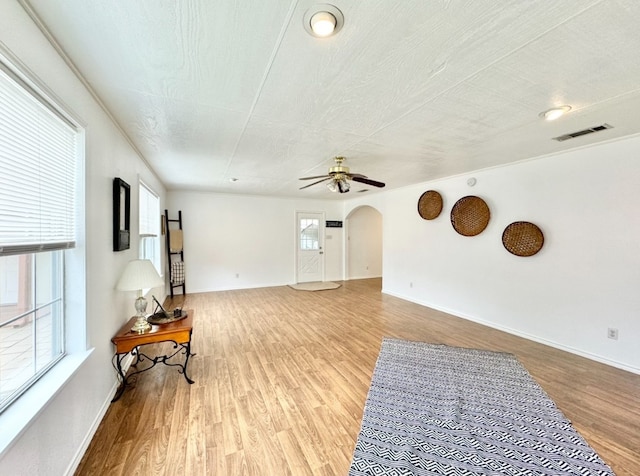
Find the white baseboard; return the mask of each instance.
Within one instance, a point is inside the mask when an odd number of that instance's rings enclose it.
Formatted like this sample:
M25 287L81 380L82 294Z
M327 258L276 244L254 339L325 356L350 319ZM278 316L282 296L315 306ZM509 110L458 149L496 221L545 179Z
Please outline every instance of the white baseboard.
M67 476L73 476L77 469L96 432L108 409L119 385L119 381L116 381L110 390L103 403L90 428L64 474ZM122 366L125 375L132 362L133 357L130 353L123 360Z
M382 293L386 294L433 309L489 327L536 342L599 362L614 367L640 375L640 369L626 364L568 346L504 326L450 309L414 299L404 295L388 291L383 288Z
M347 279L348 280L353 280L372 279L380 278L383 276L379 275L368 275L366 276L352 276Z

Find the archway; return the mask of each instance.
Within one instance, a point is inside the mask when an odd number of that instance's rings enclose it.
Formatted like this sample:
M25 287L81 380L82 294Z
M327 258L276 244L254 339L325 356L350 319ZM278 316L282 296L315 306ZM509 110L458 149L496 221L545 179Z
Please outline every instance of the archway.
M366 205L353 209L346 218L346 233L345 274L347 280L373 278L382 276L382 214L373 207Z

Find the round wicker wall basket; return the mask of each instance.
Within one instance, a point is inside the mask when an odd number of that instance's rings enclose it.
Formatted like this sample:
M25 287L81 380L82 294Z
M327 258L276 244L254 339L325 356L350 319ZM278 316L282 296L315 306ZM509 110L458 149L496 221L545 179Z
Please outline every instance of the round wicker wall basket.
M517 256L525 257L534 255L539 252L543 245L544 241L544 237L542 232L539 227L532 223L523 221L519 221L510 224L505 229L502 235L502 241L505 248L511 253Z
M441 195L438 191L430 190L422 194L418 202L418 212L421 217L426 220L431 220L437 218L441 213L443 206L443 200Z
M490 218L490 212L489 208L484 200L476 196L466 196L457 201L451 212L451 223L456 232L464 236L474 236L480 234L488 225Z

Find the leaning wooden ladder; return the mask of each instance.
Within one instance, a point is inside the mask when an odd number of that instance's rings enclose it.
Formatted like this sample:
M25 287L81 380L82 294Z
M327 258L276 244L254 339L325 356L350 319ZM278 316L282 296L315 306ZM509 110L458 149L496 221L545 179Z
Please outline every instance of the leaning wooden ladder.
M168 259L168 263L170 283L170 292L171 298L174 298L174 288L182 288L182 295L186 294L184 267L183 234L182 213L178 211L178 219L170 219L167 208L165 210L164 216L166 233L166 247Z

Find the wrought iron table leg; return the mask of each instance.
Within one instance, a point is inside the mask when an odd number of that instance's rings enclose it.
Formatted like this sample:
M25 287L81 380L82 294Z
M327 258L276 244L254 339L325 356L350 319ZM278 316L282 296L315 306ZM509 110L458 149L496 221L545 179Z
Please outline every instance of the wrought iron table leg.
M116 392L115 397L111 400L111 404L112 403L118 400L123 394L126 387L126 377L122 369L122 364L121 366L122 361L127 354L116 354L116 369L118 373L120 380L120 385Z
M187 344L183 344L186 350L186 354L185 361L183 368L183 372L182 372L186 380L189 384L193 384L195 382L190 378L188 377L187 372L187 367L190 356L196 354L191 354L190 347L190 342L185 343Z
M187 374L187 367L190 357L197 355L191 353L190 342L179 344L173 340L175 352L170 355L157 356L152 358L142 353L138 347L132 350L132 354L135 354L136 358L132 365L136 368L135 372L131 372L128 378L122 368L122 361L127 354L116 354L114 357L116 361L114 365L122 382L111 402L117 401L123 394L129 380L141 373L145 372L156 366L159 362L169 366L177 366L179 372L183 374L186 380L190 384L195 383ZM179 363L169 363L169 360L182 351L185 353L185 360L183 364ZM141 369L136 366L141 362L149 362L151 365Z

